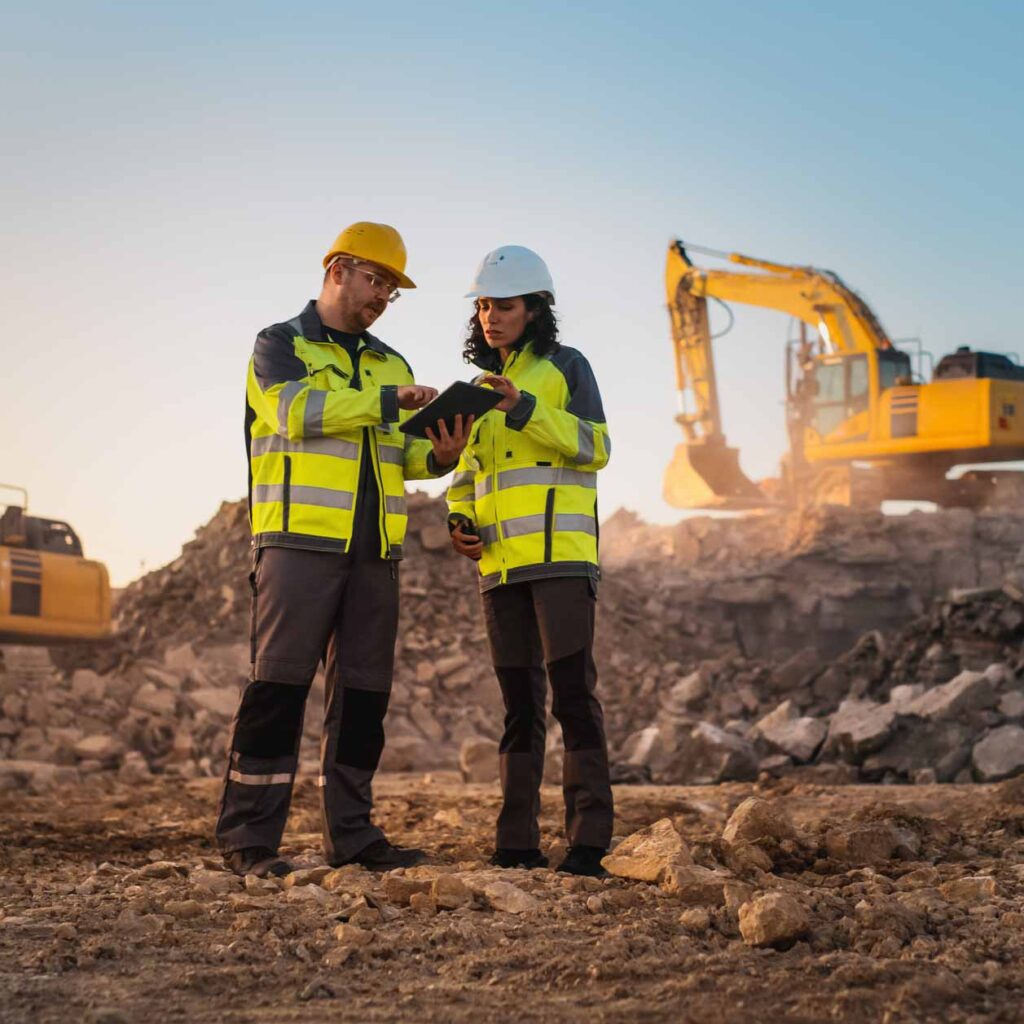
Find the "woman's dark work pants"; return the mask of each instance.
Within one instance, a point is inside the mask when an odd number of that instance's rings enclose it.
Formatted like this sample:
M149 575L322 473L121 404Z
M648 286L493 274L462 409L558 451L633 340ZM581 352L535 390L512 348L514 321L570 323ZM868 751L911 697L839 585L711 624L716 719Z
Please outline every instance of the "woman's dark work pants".
M252 676L243 692L232 730L228 768L216 829L218 845L224 853L255 846L278 850L287 819L298 758L306 700L319 662L326 655L325 721L322 734L320 787L325 853L330 862L346 861L384 834L371 823L372 780L384 746L383 724L391 690L399 604L398 572L394 564L379 558L353 559L331 553L285 548L266 548L259 551L253 575Z
M539 848L538 820L546 735L546 674L552 690L552 712L561 726L565 748L563 774L566 834L570 844L608 848L612 834L613 806L602 710L595 693L597 675L592 653L596 602L590 581L582 576L540 580L498 586L482 595L492 657L506 708L505 729L499 749L503 804L498 820L496 845L500 848L529 849Z

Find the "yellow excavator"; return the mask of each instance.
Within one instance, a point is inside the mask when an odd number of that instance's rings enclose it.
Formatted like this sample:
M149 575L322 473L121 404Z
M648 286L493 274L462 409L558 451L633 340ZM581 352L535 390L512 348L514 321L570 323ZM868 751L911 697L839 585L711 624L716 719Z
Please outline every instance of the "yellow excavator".
M0 484L0 488L19 492L22 496L21 504L8 504L0 517L0 643L52 645L56 643L106 639L112 634L110 585L106 567L101 562L85 559L79 537L66 522L27 515L28 495L23 488Z
M885 500L923 500L946 506L983 506L1001 494L1020 493L1021 472L996 468L968 471L953 480L946 476L953 467L1024 460L1024 369L1005 355L962 348L940 359L926 383L921 377L927 353L896 346L866 302L832 272L808 266L794 266L689 245L677 239L668 248L665 280L680 405L677 421L685 434L664 476L664 498L674 507L742 510L782 505L832 503L869 507ZM790 443L779 481L754 483L740 469L737 449L728 447L722 427L708 311L708 299L765 307L791 315L800 333L786 343L786 423ZM695 265L689 255L697 252L726 260L744 269L709 269Z

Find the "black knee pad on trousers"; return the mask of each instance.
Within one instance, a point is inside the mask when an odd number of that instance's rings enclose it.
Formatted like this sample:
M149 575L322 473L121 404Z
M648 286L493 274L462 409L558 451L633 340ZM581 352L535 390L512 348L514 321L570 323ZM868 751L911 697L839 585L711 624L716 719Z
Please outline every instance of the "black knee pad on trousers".
M547 664L547 669L553 692L552 712L562 727L565 748L568 752L603 748L602 729L594 712L598 702L589 691L586 676L586 651L582 649L576 653Z
M336 764L372 771L376 770L384 747L384 734L383 723L387 708L390 694L385 692L362 690L347 687L343 689L341 718L334 760Z
M234 733L233 750L243 755L262 758L289 757L294 755L301 733L304 706L309 687L273 682L254 681L248 684L242 698L237 726Z
M526 753L531 752L537 712L534 700L533 687L533 672L530 668L496 667L496 673L506 706L505 729L499 748L499 753Z

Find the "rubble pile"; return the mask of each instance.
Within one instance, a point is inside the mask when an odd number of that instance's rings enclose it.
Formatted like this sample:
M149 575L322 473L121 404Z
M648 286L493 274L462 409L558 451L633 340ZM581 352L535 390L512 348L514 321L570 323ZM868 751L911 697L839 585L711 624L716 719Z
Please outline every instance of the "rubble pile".
M995 782L1024 772L1024 596L1012 583L1001 589L984 589L958 593L887 638L878 630L865 634L848 652L823 666L807 651L776 667L739 660L704 664L669 688L651 722L624 741L617 755L659 782L715 782L755 778L762 770L778 775L802 765L837 768L826 775L833 781L897 782ZM764 695L775 693L773 706L766 710Z
M600 593L596 650L609 740L620 778L680 782L751 778L808 763L841 765L850 777L905 780L928 768L955 778L998 776L1017 739L1018 604L1011 589L968 591L920 619L952 587L997 587L1024 541L1024 516L956 511L898 517L825 509L803 515L688 519L672 527L649 527L619 511L601 527L605 576ZM115 768L128 779L168 773L188 777L221 774L228 728L249 664L249 532L244 502L226 502L172 563L133 582L116 600L116 639L103 646L44 649L5 648L0 681L0 779L39 782ZM410 525L401 572L402 616L383 767L394 771L461 767L465 779L493 780L502 714L476 595L475 566L450 552L442 501L416 491L409 495ZM894 754L915 718L895 708L964 671L987 671L992 698L971 697L971 723L932 713L922 751L900 762ZM884 707L888 730L877 741L845 740L853 718L869 714L869 704ZM307 711L302 761L316 762L323 680L318 676ZM984 742L978 762L924 764L928 752L954 740L971 751ZM548 778L557 778L560 766L558 729L552 722ZM887 642L886 633L912 619L913 625Z

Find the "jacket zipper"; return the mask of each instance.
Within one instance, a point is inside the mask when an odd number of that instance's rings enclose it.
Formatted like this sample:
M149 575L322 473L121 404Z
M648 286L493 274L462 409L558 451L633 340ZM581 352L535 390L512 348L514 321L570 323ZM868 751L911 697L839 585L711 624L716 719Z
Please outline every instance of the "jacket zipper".
M391 547L386 524L386 496L382 474L380 470L379 458L375 433L370 427L363 427L364 449L369 449L371 464L378 487L378 522L383 543L382 557L390 559ZM355 359L352 386L359 390L363 389L360 374L360 362L365 348L357 350ZM355 500L353 506L353 530L355 525ZM391 567L391 577L395 576L393 561Z
M286 455L284 458L284 469L282 495L282 531L287 533L289 529L290 511L290 494L291 472L291 457Z
M499 505L499 496L498 477L499 473L498 460L498 452L504 450L504 444L498 446L498 438L499 430L504 428L502 419L502 427L498 427L498 420L493 424L491 432L492 440L492 492L494 498L495 521L501 564L501 584L506 583L508 578L507 562L504 545L504 536L501 524L501 515ZM513 352L500 372L507 377L518 353Z
M555 488L553 487L548 490L546 498L544 536L544 563L552 562L552 552L554 521Z

